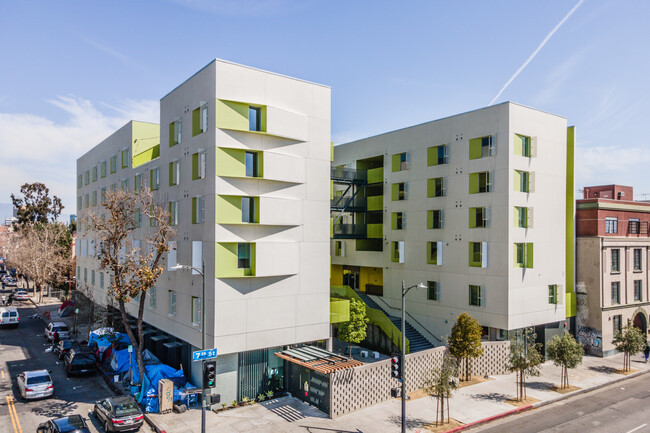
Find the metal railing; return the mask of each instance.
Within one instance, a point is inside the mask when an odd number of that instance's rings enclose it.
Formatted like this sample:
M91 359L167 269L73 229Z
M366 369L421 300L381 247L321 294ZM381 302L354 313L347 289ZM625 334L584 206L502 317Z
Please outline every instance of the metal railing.
M410 321L417 323L422 330L429 335L436 341L437 341L439 345L444 345L441 338L437 337L432 333L418 321L407 311L406 314ZM401 308L392 307L381 297L378 299L389 309L393 309L399 311L401 315ZM421 332L420 329L415 328L419 332Z
M331 179L337 181L342 181L364 183L367 181L367 170L336 167L331 167Z
M366 235L366 224L333 224L333 233L335 237L340 236L347 236L357 238L364 238Z

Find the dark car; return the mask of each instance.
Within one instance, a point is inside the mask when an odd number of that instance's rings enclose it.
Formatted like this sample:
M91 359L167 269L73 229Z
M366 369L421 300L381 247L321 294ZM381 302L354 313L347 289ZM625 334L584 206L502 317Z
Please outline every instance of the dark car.
M143 414L136 402L131 396L120 396L118 397L110 397L96 402L94 406L94 414L103 425L106 432L121 432L135 430L139 430L143 423Z
M37 429L37 433L90 433L90 432L84 419L79 415L71 415L69 416L50 420L39 425Z
M81 347L80 343L75 340L71 339L65 340L60 340L58 344L53 347L53 353L57 355L59 359L63 359L66 354L72 349L77 349Z
M70 349L64 357L64 366L67 377L74 374L89 374L97 372L97 361L94 352L92 348L80 346L81 347Z

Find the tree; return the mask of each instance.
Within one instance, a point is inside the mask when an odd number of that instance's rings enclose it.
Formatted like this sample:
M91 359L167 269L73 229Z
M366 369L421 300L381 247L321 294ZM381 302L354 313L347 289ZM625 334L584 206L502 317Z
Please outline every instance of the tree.
M458 363L456 358L450 354L448 347L443 356L441 365L435 367L426 374L424 381L423 388L428 395L436 398L437 407L436 408L436 426L440 420L440 425L445 424L445 398L447 402L447 420L449 417L449 399L452 395L453 391L458 388L458 380L456 376L458 373Z
M338 326L337 337L340 340L349 343L350 347L350 358L351 356L351 344L354 343L358 344L366 338L367 323L369 320L366 316L366 305L361 301L354 299L350 299L350 321L342 323Z
M516 372L517 392L517 400L521 401L526 399L526 376L540 376L540 365L544 362L544 358L541 352L541 343L535 343L536 335L532 328L527 328L512 337L510 343L509 371Z
M152 288L163 271L163 254L170 250L169 243L176 235L169 223L169 215L165 208L155 202L151 193L147 188L138 193L124 191L106 192L103 207L107 213L103 215L90 215L89 231L95 238L97 248L96 257L100 262L101 268L107 270L111 275L109 293L118 305L123 325L135 350L140 377L145 375L143 356L144 344L142 323L147 292ZM135 218L136 214L147 216L149 221L148 230L141 241L141 249L133 248L133 233L138 225ZM130 326L126 306L134 301L137 306L136 324L137 328L137 339Z
M21 186L20 191L23 197L20 198L11 193L12 204L17 208L18 226L37 224L35 223L47 223L51 221L56 221L64 207L59 197L55 196L50 197L48 188L42 183L37 182L30 184L26 183Z
M482 326L470 315L464 312L459 315L456 322L452 328L451 335L448 340L448 349L451 355L460 360L464 360L465 366L465 371L464 380L470 380L469 363L469 358L477 358L483 354L483 348L481 344Z
M569 388L568 369L573 369L582 363L582 359L584 354L584 350L581 344L569 333L565 332L561 337L556 335L547 343L546 352L549 359L553 361L554 365L561 367L561 384L560 389Z
M635 327L633 325L629 320L627 325L622 328L622 330L617 332L613 341L612 342L618 351L624 353L624 371L626 372L630 370L631 364L631 355L632 355L644 349L647 343L643 334L642 331Z

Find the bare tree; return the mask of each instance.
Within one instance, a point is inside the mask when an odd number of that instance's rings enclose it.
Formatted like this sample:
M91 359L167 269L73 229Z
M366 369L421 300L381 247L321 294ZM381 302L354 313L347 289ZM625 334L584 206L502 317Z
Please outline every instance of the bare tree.
M437 407L436 408L436 426L445 424L449 419L449 399L452 395L453 391L457 389L459 385L457 376L458 374L458 361L447 348L443 356L443 359L440 365L425 373L423 388L428 395L436 398ZM445 417L445 399L447 404L447 417Z
M124 191L106 192L104 205L105 215L90 215L89 230L97 241L96 258L100 260L101 267L111 274L109 293L117 304L126 331L135 349L140 376L144 375L143 351L144 347L142 323L147 292L152 288L163 271L163 256L169 249L169 243L176 235L169 223L169 215L166 208L156 203L150 191L145 189L138 193ZM149 225L141 241L141 249L133 248L133 232L139 227L139 215L147 217ZM137 339L130 328L126 305L134 301L137 306Z

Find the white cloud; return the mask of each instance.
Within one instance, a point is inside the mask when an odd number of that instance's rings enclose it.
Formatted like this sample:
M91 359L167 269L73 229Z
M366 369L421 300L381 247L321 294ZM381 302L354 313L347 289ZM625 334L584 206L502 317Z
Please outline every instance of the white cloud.
M47 102L66 112L69 118L59 124L45 117L26 113L0 113L0 147L3 157L0 161L0 171L3 175L3 181L0 185L0 202L10 202L10 193L18 193L21 184L40 181L50 188L50 193L61 197L65 206L64 213L76 213L76 159L95 146L130 120L159 122L158 101L146 100L139 101L127 100L115 106L101 105L110 108L112 113L107 114L97 109L90 101L73 96L62 96Z
M632 147L624 148L620 146L602 146L586 147L582 144L578 144L576 148L575 173L577 188L592 185L620 184L634 186L638 193L643 192L650 186L647 182L640 181L647 177L647 166L650 161L650 153L641 147Z

